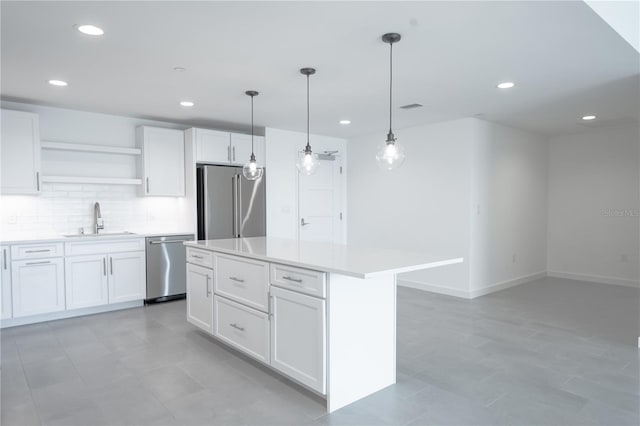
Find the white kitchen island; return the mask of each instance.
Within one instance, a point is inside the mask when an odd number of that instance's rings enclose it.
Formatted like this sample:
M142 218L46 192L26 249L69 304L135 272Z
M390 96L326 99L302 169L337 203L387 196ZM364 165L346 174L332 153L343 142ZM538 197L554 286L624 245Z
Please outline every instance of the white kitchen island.
M187 249L187 320L222 341L267 365L289 378L326 398L328 412L334 411L396 382L396 274L458 263L464 259L392 250L379 250L335 244L263 237L185 242Z

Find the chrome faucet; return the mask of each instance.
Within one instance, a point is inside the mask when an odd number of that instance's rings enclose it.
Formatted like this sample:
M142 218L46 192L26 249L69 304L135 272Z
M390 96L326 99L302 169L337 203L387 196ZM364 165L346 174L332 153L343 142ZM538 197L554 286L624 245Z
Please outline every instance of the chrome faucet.
M98 234L100 230L104 229L104 222L101 215L100 205L97 201L94 206L94 228L95 234Z

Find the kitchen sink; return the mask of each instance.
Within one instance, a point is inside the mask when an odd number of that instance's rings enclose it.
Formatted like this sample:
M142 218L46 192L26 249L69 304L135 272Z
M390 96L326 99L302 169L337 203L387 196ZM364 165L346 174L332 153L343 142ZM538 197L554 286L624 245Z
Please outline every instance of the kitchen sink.
M124 232L101 233L97 234L72 234L64 235L64 237L71 238L84 238L93 237L91 238L100 237L124 236L127 235L135 235L135 233L126 231L122 231Z

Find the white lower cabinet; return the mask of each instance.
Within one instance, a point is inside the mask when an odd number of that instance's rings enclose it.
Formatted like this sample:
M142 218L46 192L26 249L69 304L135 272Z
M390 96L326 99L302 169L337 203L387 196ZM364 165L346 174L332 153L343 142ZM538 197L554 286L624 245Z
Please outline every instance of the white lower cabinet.
M187 316L187 320L192 324L209 333L213 333L213 270L188 263L186 267Z
M109 283L109 304L145 299L146 295L146 272L145 251L137 252L115 253L108 255Z
M326 394L326 304L326 300L271 286L271 366L321 394Z
M56 312L65 310L64 262L62 258L40 259L13 261L11 266L12 270L12 288L13 318Z
M12 300L11 277L11 271L10 246L2 246L1 251L2 259L0 279L0 319L7 319L12 317Z
M216 295L214 295L214 333L218 338L265 363L269 363L269 315L259 311Z
M107 259L107 255L90 255L88 256L79 256L69 257L65 259L65 269L66 305L68 309L75 309L103 305L108 304L108 288Z

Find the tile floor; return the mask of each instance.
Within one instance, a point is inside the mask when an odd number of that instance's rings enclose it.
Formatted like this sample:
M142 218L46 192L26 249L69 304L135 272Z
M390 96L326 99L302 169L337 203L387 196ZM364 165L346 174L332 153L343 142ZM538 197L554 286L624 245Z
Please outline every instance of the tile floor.
M637 289L549 278L469 301L400 287L398 291L398 384L327 416L323 401L195 330L185 320L185 301L9 329L1 331L1 425L206 425L210 424L247 425L503 425L639 425L639 351L635 346L640 326L640 295Z

